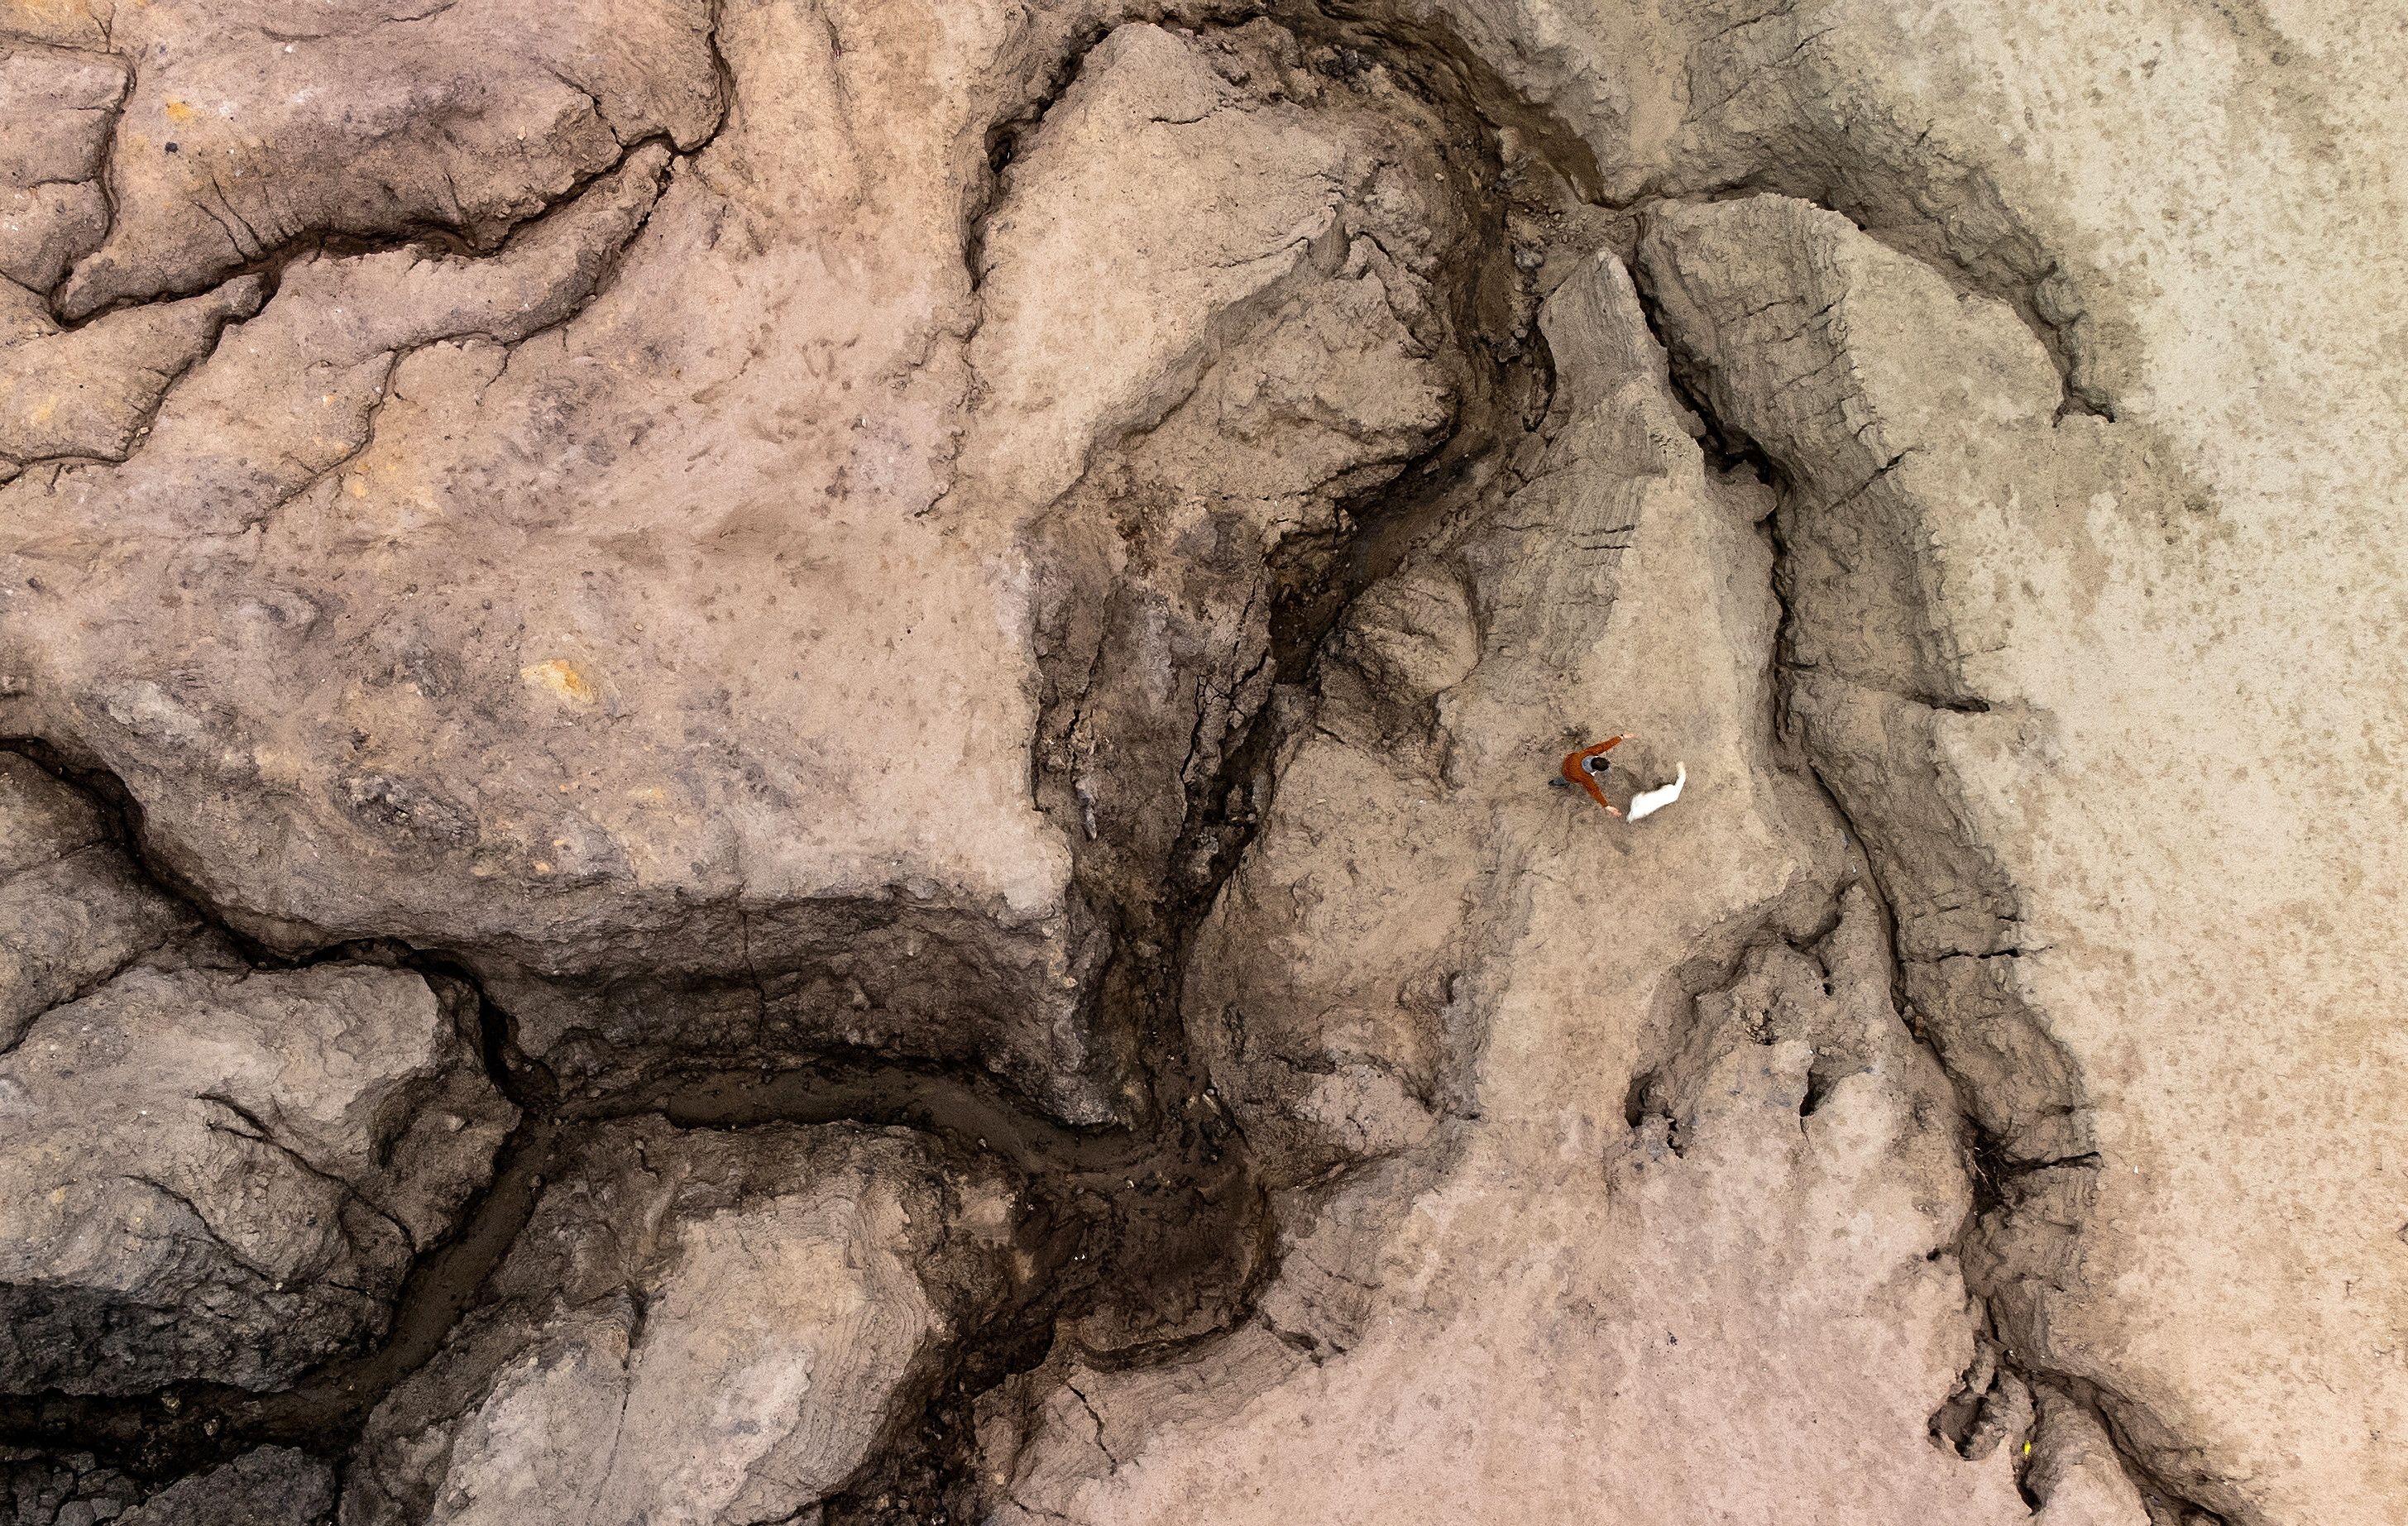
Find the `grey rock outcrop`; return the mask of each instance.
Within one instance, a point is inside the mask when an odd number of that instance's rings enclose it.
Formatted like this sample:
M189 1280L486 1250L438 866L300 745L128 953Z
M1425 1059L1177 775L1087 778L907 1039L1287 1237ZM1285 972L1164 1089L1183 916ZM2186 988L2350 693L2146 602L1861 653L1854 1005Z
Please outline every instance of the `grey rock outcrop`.
M0 1386L124 1393L194 1376L261 1388L376 1337L414 1257L450 1230L515 1116L477 1067L459 1006L410 972L331 964L283 973L202 966L135 968L36 1020L0 1064L0 1179L8 1224L0 1240Z
M945 1347L999 1296L1011 1271L1012 1202L998 1180L952 1171L910 1136L845 1127L691 1134L649 1122L613 1126L597 1134L574 1173L553 1183L494 1282L494 1299L433 1362L378 1408L351 1475L343 1519L356 1526L405 1521L579 1526L669 1520L728 1523L796 1519L845 1483L929 1381Z
M227 1462L161 1487L147 1485L84 1454L61 1458L0 1450L0 1519L12 1526L328 1526L336 1501L334 1469L325 1462L287 1447L255 1448Z
M134 1393L183 1378L265 1388L380 1336L395 1293L420 1253L449 1234L517 1116L480 1069L473 996L408 971L338 963L285 970L257 970L131 864L94 802L17 754L0 757L0 998L7 1002L0 1057L0 1390Z
M116 1519L120 1526L319 1526L332 1520L336 1500L335 1471L326 1462L288 1448L261 1448L209 1471L176 1482Z
M89 798L17 754L0 754L0 1048L12 1049L41 1014L87 993L139 958L198 932L198 922L189 910L147 884L110 840L103 815Z

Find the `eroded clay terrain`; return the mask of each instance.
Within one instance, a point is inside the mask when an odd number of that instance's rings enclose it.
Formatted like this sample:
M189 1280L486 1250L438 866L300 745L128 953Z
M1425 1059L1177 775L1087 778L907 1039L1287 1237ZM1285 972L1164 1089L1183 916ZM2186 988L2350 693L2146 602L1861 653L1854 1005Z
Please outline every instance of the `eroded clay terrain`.
M1707 1522L2382 1526L2408 1519L2408 576L2395 555L2408 360L2398 24L2382 5L1436 0L1119 8L1089 0L8 0L0 38L0 1522L203 1526ZM1671 805L1632 820L1560 777L1564 753L1620 734L1602 802L1682 782Z

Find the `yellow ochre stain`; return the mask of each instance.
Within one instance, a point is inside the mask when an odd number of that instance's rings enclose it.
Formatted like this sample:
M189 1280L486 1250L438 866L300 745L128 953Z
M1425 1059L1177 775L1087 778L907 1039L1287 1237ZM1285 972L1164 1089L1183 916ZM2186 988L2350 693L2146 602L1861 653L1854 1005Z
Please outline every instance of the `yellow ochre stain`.
M562 699L580 706L588 706L595 702L595 692L590 681L570 663L564 659L552 659L521 668L521 677L530 685L547 690Z
M165 113L170 121L181 122L192 120L195 114L194 108L188 104L180 100L171 99L165 104Z

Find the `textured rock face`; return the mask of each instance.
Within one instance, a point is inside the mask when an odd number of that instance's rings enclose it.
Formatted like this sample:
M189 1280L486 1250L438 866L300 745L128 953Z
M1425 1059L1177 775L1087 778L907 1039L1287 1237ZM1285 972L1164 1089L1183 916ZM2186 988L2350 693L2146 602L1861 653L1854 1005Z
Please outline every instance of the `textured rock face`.
M8 930L0 949L0 1045L13 1049L42 1014L89 992L142 956L195 933L198 925L188 910L149 886L107 837L106 818L92 801L18 755L0 757L0 924Z
M426 5L28 0L0 25L0 1523L1526 1521L2046 1522L2053 1526L2390 1526L2408 1506L2408 984L2399 517L2401 37L2381 7L1454 0L1226 9L902 0L462 0ZM1624 733L1591 796L1562 759Z
M268 1447L247 1451L231 1462L157 1489L95 1463L89 1455L64 1458L0 1455L0 1510L12 1511L7 1519L28 1526L87 1526L103 1521L123 1526L323 1526L333 1519L336 1498L332 1466L291 1448Z
M282 975L216 969L134 970L36 1021L0 1067L9 1118L0 1169L10 1203L7 1258L0 1267L8 1328L5 1371L10 1386L131 1391L190 1376L260 1387L380 1332L385 1308L418 1249L444 1234L514 1115L476 1073L450 1010L417 975L326 965Z
M14 754L0 772L0 840L14 873L0 884L0 903L18 912L0 934L12 1019L0 1060L0 1382L14 1390L136 1392L184 1377L264 1389L381 1335L395 1293L419 1252L449 1234L516 1116L478 1067L466 993L406 971L337 963L293 970L255 970L141 876L104 834L108 824L95 804Z
M1073 893L1071 841L1031 796L1026 754L1040 694L1039 606L1083 622L1124 580L1145 591L1109 633L1111 663L1064 651L1104 682L1183 696L1125 720L1104 708L1065 748L1159 752L1194 691L1220 693L1220 715L1182 717L1211 749L1264 642L1264 559L1284 533L1329 531L1339 503L1426 448L1448 420L1450 322L1432 287L1460 235L1409 99L1372 72L1343 85L1305 69L1293 36L1261 28L1210 46L1135 26L1099 45L999 192L976 269L961 269L958 221L976 135L863 103L843 216L731 193L736 183L774 182L857 124L740 119L665 189L666 145L645 137L489 258L317 254L286 265L275 298L161 414L136 461L45 472L8 518L8 554L26 568L67 560L74 596L192 612L86 631L22 607L27 700L76 710L26 727L66 735L131 781L204 770L219 792L143 791L160 852L247 931L288 949L349 933L474 951L538 1048L581 1070L649 1043L745 1055L841 1044L982 1061L1079 1122L1117 1111L1126 1062L1093 1033L1081 991L1108 911ZM820 68L826 45L763 14L739 43L752 70ZM134 235L79 265L77 278L173 288L183 278ZM1158 793L1177 759L1132 761L1084 795ZM1152 820L1111 833L1157 881L1172 833ZM260 165L282 203L338 144ZM654 292L735 292L704 330ZM840 305L809 296L830 264L860 273ZM1132 195L1100 153L1107 144L1149 164ZM1125 464L1092 459L1140 426L1154 436ZM661 420L661 380L677 378L692 421ZM417 133L443 131L437 91L413 100ZM633 262L573 324L558 327L620 262ZM355 555L378 563L374 596L356 593ZM918 101L924 80L866 83Z
M575 1174L553 1184L494 1280L493 1300L423 1373L395 1391L371 1419L345 1504L346 1521L542 1522L785 1520L810 1509L845 1482L902 1413L940 1347L996 1302L1009 1275L1009 1197L982 1169L955 1174L900 1133L772 1128L742 1137L683 1134L659 1124L617 1125L598 1135Z
M332 1519L335 1502L333 1469L323 1461L287 1448L264 1448L246 1453L233 1462L173 1484L115 1519L128 1526L309 1526Z

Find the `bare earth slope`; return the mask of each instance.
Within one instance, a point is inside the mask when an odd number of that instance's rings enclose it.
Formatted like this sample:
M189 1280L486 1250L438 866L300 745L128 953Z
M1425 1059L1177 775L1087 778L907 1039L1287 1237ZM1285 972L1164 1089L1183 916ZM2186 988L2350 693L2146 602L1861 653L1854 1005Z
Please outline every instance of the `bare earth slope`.
M0 1523L823 1522L2045 1522L2052 1526L2389 1526L2408 1518L2408 578L2395 549L2408 378L2401 31L2381 5L1443 0L1226 7L951 0L19 0L0 8ZM1598 805L1558 763L1619 733Z

